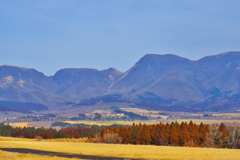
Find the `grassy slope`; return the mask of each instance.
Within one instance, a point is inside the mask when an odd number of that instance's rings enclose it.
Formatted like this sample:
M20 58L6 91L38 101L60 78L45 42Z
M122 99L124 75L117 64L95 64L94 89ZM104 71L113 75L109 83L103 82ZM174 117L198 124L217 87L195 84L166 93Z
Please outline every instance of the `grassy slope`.
M181 160L191 159L208 160L213 159L220 160L218 159L225 160L236 160L240 159L240 150L228 149L217 149L201 148L179 147L152 146L140 145L131 145L109 144L97 144L87 143L65 142L57 142L35 141L26 141L23 139L19 139L15 141L11 138L9 142L6 138L2 142L0 138L0 148L25 148L42 150L49 151L69 153L88 155L118 157L132 158L147 159L163 159L167 160L174 159Z

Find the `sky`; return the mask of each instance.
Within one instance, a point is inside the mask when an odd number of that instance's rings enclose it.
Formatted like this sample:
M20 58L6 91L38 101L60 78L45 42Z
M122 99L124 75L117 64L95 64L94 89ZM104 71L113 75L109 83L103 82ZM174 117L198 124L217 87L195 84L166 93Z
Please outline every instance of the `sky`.
M0 65L10 65L31 68L38 70L48 76L54 75L59 70L65 68L94 68L100 70L106 69L112 67L124 72L130 68L141 58L146 54L173 54L193 60L199 59L205 56L218 54L228 51L240 51L240 14L239 10L240 0L49 0L45 1L31 0L0 0Z

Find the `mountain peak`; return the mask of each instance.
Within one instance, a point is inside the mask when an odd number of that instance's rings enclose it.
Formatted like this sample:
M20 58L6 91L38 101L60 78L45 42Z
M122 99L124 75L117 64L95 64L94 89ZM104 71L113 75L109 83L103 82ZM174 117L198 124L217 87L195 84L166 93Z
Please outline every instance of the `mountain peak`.
M184 104L190 105L199 102L208 102L209 99L222 98L232 98L235 102L235 98L239 98L240 90L239 78L240 76L240 52L234 51L230 51L216 55L206 57L196 61L192 61L186 58L171 54L147 54L140 59L133 67L123 74L123 73L113 68L109 68L104 70L100 70L87 68L67 68L57 71L54 76L48 77L34 69L5 65L0 67L0 88L1 92L0 97L1 100L41 103L48 105L52 105L59 106L66 102L72 101L77 102L81 100L108 94L120 94L123 98L128 100L137 106L146 105L146 107L168 105ZM240 99L232 105L240 103ZM220 104L220 107L225 107L224 104ZM102 104L105 106L113 104ZM218 101L215 105L219 106ZM105 103L103 100L101 103Z
M62 68L64 69L60 69L60 70L56 72L76 72L89 71L99 71L97 69L87 68Z
M107 72L105 71L112 72L118 72L122 73L122 72L114 68L110 67L110 68L102 70L100 71L103 72Z
M229 52L225 52L218 54L221 55L240 55L240 51L227 51Z
M229 52L224 52L216 55L212 55L204 57L197 61L201 61L207 59L215 59L227 56L229 58L238 56L236 57L239 57L240 56L240 52L238 51L227 51Z
M29 68L16 66L8 65L4 65L0 66L0 67L13 68L17 68L27 70L33 70L33 68Z
M120 71L114 68L108 68L110 69L102 70L101 73L102 73L110 78L110 79L115 81L116 80L121 76L123 75L123 72Z
M182 57L172 54L146 54L146 55L142 57L142 59L146 59L157 58L182 58Z
M191 60L172 54L147 54L141 58L136 64L137 65L141 64L145 65L152 64L163 64L170 65L178 63L187 63L191 62Z

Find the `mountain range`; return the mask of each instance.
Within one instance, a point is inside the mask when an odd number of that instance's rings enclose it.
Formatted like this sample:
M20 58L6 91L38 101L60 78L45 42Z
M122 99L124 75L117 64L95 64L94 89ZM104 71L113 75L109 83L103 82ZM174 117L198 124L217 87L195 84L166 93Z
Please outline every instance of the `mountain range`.
M79 107L108 106L121 105L144 108L177 111L190 111L194 112L203 111L235 111L239 109L240 97L240 52L227 52L216 55L208 56L196 61L170 54L163 55L153 54L148 54L141 58L134 66L124 73L113 68L102 70L83 68L79 69L75 68L62 69L58 71L52 76L46 76L42 73L34 69L6 65L0 66L0 110L13 110L14 105L6 105L18 102L32 105L32 108L27 107L29 111L33 110L50 109L55 109L64 106ZM16 112L22 107L17 107ZM39 104L42 105L39 109Z

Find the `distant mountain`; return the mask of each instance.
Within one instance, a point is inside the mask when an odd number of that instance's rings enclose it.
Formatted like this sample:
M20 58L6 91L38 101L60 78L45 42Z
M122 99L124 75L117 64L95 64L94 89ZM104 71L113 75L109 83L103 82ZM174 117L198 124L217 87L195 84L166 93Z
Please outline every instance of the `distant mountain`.
M185 106L190 107L193 111L206 109L214 111L219 110L229 110L229 108L240 108L240 106L236 106L240 100L237 98L240 94L240 88L239 84L240 80L240 52L228 52L217 55L205 57L197 61L194 61L174 55L164 55L150 54L146 55L142 58L117 81L110 89L111 93L119 94L135 103L135 106L142 107L153 108L167 106Z
M217 55L208 56L196 61L170 54L165 55L151 54L147 54L142 58L131 68L127 72L123 73L113 68L101 71L94 69L86 69L88 68L77 69L71 68L58 70L54 76L48 77L42 73L32 69L10 66L0 66L0 100L5 101L16 101L43 104L51 109L71 104L75 107L85 106L90 107L110 107L116 104L125 106L151 108L166 110L172 110L191 111L195 112L200 111L234 111L240 108L240 52L228 52Z
M41 104L31 103L27 103L12 101L0 101L0 111L11 111L25 113L34 113L31 111L37 111L48 110L48 107L45 106Z
M33 113L29 110L16 108L8 106L7 106L0 104L0 111L3 112L14 112L27 113L25 114Z
M141 59L129 70L111 87L112 91L127 93L128 97L130 94L133 99L140 95L142 96L145 95L145 92L149 92L160 97L164 99L176 99L176 102L181 101L195 101L197 102L202 101L205 99L204 95L199 88L199 83L200 76L206 76L204 72L202 72L198 65L194 62L184 58L173 55L164 55L148 54Z
M240 93L240 52L228 52L217 55L205 57L197 61L198 65L201 67L202 71L204 71L209 74L208 79L204 80L202 87L206 90L210 89L210 92L214 87L217 92L217 94L221 93L222 94L230 96Z
M5 65L0 67L0 101L7 101L26 102L39 104L43 104L51 108L53 108L80 101L80 100L93 97L102 95L108 92L108 89L123 73L115 69L111 68L101 71L94 69L63 69L57 72L54 76L48 77L42 73L32 69L22 67L10 66Z
M58 89L55 92L55 94L64 96L65 97L73 101L79 101L83 99L99 96L104 94L108 92L108 88L124 73L112 68L108 68L110 69L99 71L95 69L63 69L59 71L52 77L53 81L57 84Z
M57 86L53 80L42 73L35 70L36 69L31 69L20 67L11 66L3 65L5 66L0 66L0 100L7 101L32 102L30 103L33 103L44 104L51 107L53 106L57 106L62 102L66 101L68 100L63 97L59 96L52 93L55 89L56 91Z

